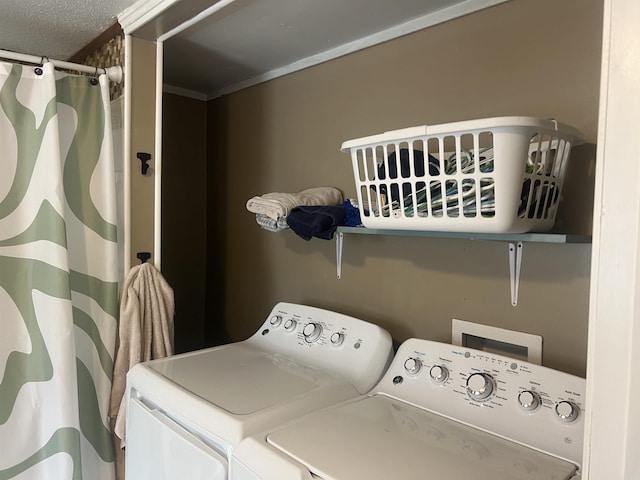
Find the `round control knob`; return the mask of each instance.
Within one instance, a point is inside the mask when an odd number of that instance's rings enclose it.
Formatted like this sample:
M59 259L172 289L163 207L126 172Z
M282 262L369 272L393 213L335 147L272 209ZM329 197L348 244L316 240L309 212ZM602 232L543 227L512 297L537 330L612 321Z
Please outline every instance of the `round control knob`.
M281 323L282 321L282 317L278 315L273 315L270 320L270 324L274 327L278 327Z
M341 345L344 341L344 334L340 332L336 332L334 333L333 333L330 339L332 345L337 346Z
M310 343L317 341L320 337L322 333L322 325L315 323L311 322L306 325L303 330L303 335L306 341Z
M443 366L435 365L430 369L429 373L432 381L437 384L441 384L445 382L449 375L448 369Z
M415 375L421 370L422 364L421 359L411 357L406 360L405 359L404 366L405 370L411 375Z
M493 378L488 373L474 373L467 378L466 387L468 395L475 400L480 401L488 399L493 392L494 388Z
M295 329L297 325L297 321L293 318L291 318L287 320L284 325L285 330L290 331L296 330Z
M556 404L555 409L556 413L558 417L561 421L566 423L570 423L574 421L578 418L579 412L579 407L574 403L570 401L561 401Z
M540 397L538 393L530 390L523 390L518 396L518 402L521 408L527 411L533 411L537 409L540 405L541 401Z

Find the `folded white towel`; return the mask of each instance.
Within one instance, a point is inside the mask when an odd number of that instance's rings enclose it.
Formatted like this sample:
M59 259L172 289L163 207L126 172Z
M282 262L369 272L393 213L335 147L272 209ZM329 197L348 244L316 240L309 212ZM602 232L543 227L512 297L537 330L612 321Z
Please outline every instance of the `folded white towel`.
M257 214L263 214L275 220L281 217L286 217L292 209L298 206L334 206L343 204L343 195L341 191L334 187L314 187L302 191L298 193L281 193L275 192L253 197L247 201L246 208L251 212Z

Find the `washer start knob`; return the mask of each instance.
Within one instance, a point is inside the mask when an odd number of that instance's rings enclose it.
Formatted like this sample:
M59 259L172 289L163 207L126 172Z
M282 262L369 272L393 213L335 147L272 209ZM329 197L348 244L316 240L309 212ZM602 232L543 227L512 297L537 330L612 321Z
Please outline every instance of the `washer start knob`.
M574 403L570 401L566 400L557 403L555 407L555 411L558 417L562 422L566 423L570 423L574 421L578 418L579 412L579 407Z
M309 322L311 323L306 324L303 330L303 335L306 342L311 343L316 341L320 338L323 329L321 324L317 323Z
M474 400L481 401L488 399L494 391L494 385L493 378L488 373L474 373L467 378L466 387L468 395Z

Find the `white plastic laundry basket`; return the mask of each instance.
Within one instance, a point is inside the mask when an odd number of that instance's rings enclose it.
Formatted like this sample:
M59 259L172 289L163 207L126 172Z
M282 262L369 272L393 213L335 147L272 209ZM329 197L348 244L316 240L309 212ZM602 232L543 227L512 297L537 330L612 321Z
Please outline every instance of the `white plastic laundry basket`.
M572 145L581 140L581 134L572 127L550 120L528 117L497 117L437 125L413 127L347 141L342 144L342 151L351 155L362 225L369 228L386 229L490 233L546 232L553 226Z

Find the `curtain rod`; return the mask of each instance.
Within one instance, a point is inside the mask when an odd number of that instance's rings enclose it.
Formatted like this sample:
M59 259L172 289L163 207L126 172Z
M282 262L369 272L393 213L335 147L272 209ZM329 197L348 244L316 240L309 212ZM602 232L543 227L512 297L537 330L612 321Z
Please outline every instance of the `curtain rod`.
M109 80L119 84L122 80L123 74L121 66L105 67L107 68L96 67L57 60L52 60L45 57L41 57L4 50L0 50L0 57L7 59L31 63L41 65L45 59L56 67L71 70L87 73L100 74L106 74Z

